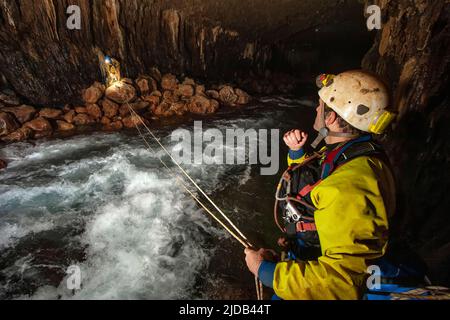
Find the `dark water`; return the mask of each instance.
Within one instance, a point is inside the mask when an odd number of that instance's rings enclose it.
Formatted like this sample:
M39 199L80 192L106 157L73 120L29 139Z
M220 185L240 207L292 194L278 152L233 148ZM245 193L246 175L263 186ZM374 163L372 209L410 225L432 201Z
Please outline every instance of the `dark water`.
M9 160L9 168L0 173L0 298L7 299L185 299L189 298L200 299L255 299L253 276L245 269L242 246L229 236L199 208L189 195L182 191L158 160L158 156L168 160L161 150L156 155L147 150L139 136L134 132L100 133L11 145L1 150L1 157ZM258 165L224 165L184 165L188 172L230 217L256 246L274 247L278 233L272 218L273 195L278 175L262 176ZM183 125L175 121L159 126L154 123L155 132L172 152L176 144L170 140L171 131L179 127L193 131L193 120L202 120L204 129L216 128L224 132L228 128L280 129L280 137L288 129L299 127L309 130L314 116L314 103L309 99L292 99L271 96L248 108L223 112L207 118L185 119ZM73 291L67 288L67 267L77 265L81 273L81 289ZM285 167L287 149L280 143L280 173ZM246 146L235 146L236 151Z

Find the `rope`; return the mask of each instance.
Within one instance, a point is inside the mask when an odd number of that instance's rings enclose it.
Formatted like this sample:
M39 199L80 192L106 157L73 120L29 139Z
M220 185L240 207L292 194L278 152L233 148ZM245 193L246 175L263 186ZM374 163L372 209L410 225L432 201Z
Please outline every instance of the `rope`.
M142 119L127 102L127 105L132 113L136 116L142 124L147 130L153 138L165 152L169 156L172 161L191 182L196 188L213 206L222 216L235 230L244 240L250 244L246 237L232 222L223 212L213 201L202 189L178 163L171 154L164 146L148 127ZM138 128L137 124L134 125Z
M244 235L206 194L181 166L177 162L170 153L159 141L142 119L128 103L126 104L130 110L140 121L151 135L170 158L173 162L194 185L217 210L235 230L241 237L240 237L221 221L188 187L185 183L185 181L175 174L171 168L158 156L159 160L162 164L169 172L170 176L172 176L209 215L216 221L232 236L246 248L253 247ZM263 300L263 284L255 274L255 284L257 296L257 300ZM140 136L143 140L147 147L152 153L157 154L155 151L150 145L137 124L133 122Z

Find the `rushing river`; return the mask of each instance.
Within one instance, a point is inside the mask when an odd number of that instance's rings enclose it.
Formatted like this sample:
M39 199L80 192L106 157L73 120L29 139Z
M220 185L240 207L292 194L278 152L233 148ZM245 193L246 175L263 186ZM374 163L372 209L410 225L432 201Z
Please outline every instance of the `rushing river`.
M0 172L0 299L203 299L254 298L253 278L245 268L242 247L203 212L189 195L180 188L159 161L159 157L169 163L168 157L159 149L157 154L149 152L138 135L132 131L115 133L93 133L64 138L14 144L1 149L0 156L9 162L8 168ZM259 165L195 165L183 165L189 173L256 245L273 247L278 234L272 220L273 194L278 175L261 176ZM309 99L290 99L271 96L245 109L222 111L212 117L184 119L182 124L176 122L154 127L155 133L172 152L177 143L171 141L171 132L178 126L193 131L193 120L203 120L203 129L216 128L222 131L228 128L279 128L281 136L287 129L300 126L310 130L314 103ZM69 290L67 285L70 275L66 273L69 266L77 266L81 272L81 289ZM285 166L286 149L280 144L280 172Z

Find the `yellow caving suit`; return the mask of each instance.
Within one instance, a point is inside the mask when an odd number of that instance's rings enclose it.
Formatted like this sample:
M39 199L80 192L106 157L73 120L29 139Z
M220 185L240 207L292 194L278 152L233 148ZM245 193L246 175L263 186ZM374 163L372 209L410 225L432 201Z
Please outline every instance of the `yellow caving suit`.
M367 270L372 260L384 255L387 243L388 218L395 210L395 186L392 174L387 165L375 157L361 156L340 166L317 186L311 191L311 198L317 210L314 215L321 246L321 255L317 261L290 261L277 263L273 276L273 287L277 296L285 300L294 299L319 300L338 299L361 299L366 288ZM288 164L299 163L305 160L305 156L297 160L292 160L288 155Z

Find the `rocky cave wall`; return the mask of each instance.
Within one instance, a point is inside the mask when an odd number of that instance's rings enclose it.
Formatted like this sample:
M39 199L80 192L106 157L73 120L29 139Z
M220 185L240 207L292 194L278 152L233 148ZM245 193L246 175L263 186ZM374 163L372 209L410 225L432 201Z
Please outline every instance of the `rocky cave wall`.
M157 65L161 71L211 80L218 79L236 80L237 74L264 73L268 67L275 69L279 66L298 75L322 71L326 62L329 68L348 63L343 57L357 57L351 61L355 68L362 53L369 48L371 38L365 27L362 2L355 0L284 0L280 1L262 0L229 0L225 1L205 0L23 0L19 1L5 0L0 2L0 75L14 90L31 104L44 106L68 103L80 96L80 90L88 86L95 80L100 80L98 53L108 54L120 60L126 75L133 78ZM65 11L69 5L78 5L81 9L81 30L68 30L66 26L68 15ZM333 35L339 34L340 38L336 39Z
M378 1L383 13L383 28L378 34L374 45L363 61L363 67L374 71L386 79L393 90L393 108L400 114L392 131L388 134L386 142L398 181L399 205L396 216L393 220L393 232L402 246L409 246L416 250L428 265L431 280L439 284L450 285L450 250L449 197L447 193L450 189L449 128L449 68L450 52L449 48L450 14L450 6L448 1L407 0L385 0Z

